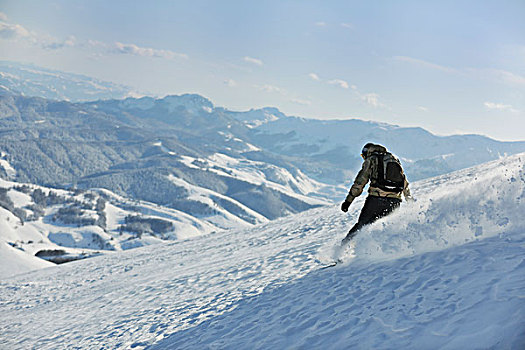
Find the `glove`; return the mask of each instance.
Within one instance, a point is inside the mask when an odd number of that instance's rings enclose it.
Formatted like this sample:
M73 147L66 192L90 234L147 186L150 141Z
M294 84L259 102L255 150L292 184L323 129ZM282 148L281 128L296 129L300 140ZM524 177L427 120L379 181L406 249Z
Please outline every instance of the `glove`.
M341 210L346 213L348 210L351 204L351 202L345 201L344 201L341 206Z

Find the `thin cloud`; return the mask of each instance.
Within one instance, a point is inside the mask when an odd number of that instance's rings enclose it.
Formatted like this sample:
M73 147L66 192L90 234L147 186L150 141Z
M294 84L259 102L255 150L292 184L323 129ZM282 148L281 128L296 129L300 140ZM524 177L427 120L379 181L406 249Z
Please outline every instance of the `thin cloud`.
M288 99L288 101L299 105L308 106L312 104L311 100L294 97L295 94L291 93L287 90L284 88L278 86L267 84L263 85L254 85L252 86L259 90L264 92L274 94L278 94Z
M292 98L294 99L289 100L293 103L301 105L308 106L312 104L313 103L309 100L300 99L296 98Z
M270 93L277 93L285 95L286 94L286 90L285 89L272 85L267 84L260 86L256 86L259 90Z
M428 108L423 106L418 106L417 109L424 112L428 112Z
M326 84L333 85L343 89L350 89L351 93L359 99L369 105L375 108L384 108L391 109L380 101L380 96L376 93L363 93L359 91L357 86L353 84L351 86L347 81L340 79L334 79L325 81ZM310 73L309 76L312 80L321 81L318 75L314 73Z
M96 40L88 40L83 46L93 50L101 50L107 53L130 55L145 57L152 57L168 59L173 59L177 58L182 59L189 59L188 55L182 53L178 53L170 50L157 49L140 47L134 44L127 44L116 42L113 44L108 44L104 42Z
M341 23L341 26L345 28L352 29L355 27L350 23Z
M359 91L356 85L351 85L352 93L367 104L375 108L385 108L389 110L391 110L391 108L380 101L380 97L379 94L375 93L363 93Z
M320 22L316 22L315 25L315 26L322 27L326 26L327 24L327 23L323 21L318 21Z
M85 45L89 48L106 48L106 50L109 46L109 45L103 42L96 40L88 40Z
M392 58L398 61L407 63L418 66L435 70L437 70L448 73L453 73L458 72L456 69L431 62L419 59L406 56L396 56Z
M337 86L343 89L351 89L351 93L367 104L375 108L386 108L391 109L380 101L379 95L375 93L363 93L359 91L357 86L353 84L351 86L347 81L340 79L333 79L324 82L327 84ZM318 75L314 73L310 73L309 76L312 80L321 81Z
M505 84L508 85L517 85L521 86L525 85L525 77L505 70L498 69L476 68L466 68L458 69L441 65L431 62L406 56L396 56L392 59L402 62L409 63L409 64L429 69L441 71L447 73L455 73L475 79L483 79ZM511 106L499 103L489 102L485 102L484 105L487 109L493 110L506 111L515 113L520 112Z
M361 96L362 99L368 104L376 108L379 107L384 107L384 106L379 100L379 95L375 93L369 93Z
M127 44L116 42L113 48L115 53L131 55L145 57L154 57L168 59L180 58L184 59L188 59L188 55L179 53L169 50L157 49L140 47L134 44Z
M476 68L468 68L458 69L441 65L431 62L405 56L396 56L392 59L399 61L422 67L430 69L437 70L448 73L457 73L469 75L472 77L485 79L509 85L525 85L525 77L509 71L498 69Z
M235 87L237 86L237 82L232 79L228 79L224 81L224 84L228 86L229 87Z
M247 56L246 56L243 58L245 62L246 62L260 66L262 66L264 64L262 60L255 58Z
M140 47L134 44L126 44L118 42L113 44L109 44L99 41L90 40L86 41L78 42L74 36L70 36L65 39L59 39L47 34L37 33L29 30L20 25L6 22L8 17L0 11L0 38L8 40L19 40L34 46L47 50L57 50L72 47L101 51L105 53L112 53L125 54L146 57L158 57L168 59L180 58L187 59L187 55L168 50L157 49ZM92 55L100 55L102 53L92 52Z
M74 36L70 36L70 37L64 40L59 40L54 38L47 42L42 42L41 46L45 49L51 50L55 50L64 48L69 47L74 47L76 44L76 39Z
M332 85L336 85L342 88L347 89L349 88L349 83L344 80L338 79L334 79L329 81L328 80L328 84Z
M67 39L61 40L49 35L44 35L30 31L21 25L10 23L0 21L0 39L19 41L48 50L54 50L68 47L72 47L76 45L76 38L73 36L68 37ZM8 16L4 16L2 20L6 20Z
M477 75L494 81L501 82L506 84L515 85L525 85L525 77L508 71L497 69L469 69L469 71Z
M493 73L500 77L503 81L508 82L506 83L518 84L522 85L525 84L525 77L520 75L514 74L514 73L502 70L493 70Z
M484 102L484 106L488 109L492 110L505 111L515 113L517 113L520 112L511 105L504 104L500 103L488 102Z
M68 47L72 47L76 45L76 38L72 36L62 40L46 34L43 34L31 31L19 24L7 22L7 17L5 14L0 12L0 38L2 39L16 41L38 47L47 50L54 50Z
M0 13L0 21L8 22L6 21L8 21L8 17L5 13L1 12Z
M320 79L318 75L314 73L310 73L308 76L313 80L318 81L320 81Z
M31 35L29 31L22 26L18 24L13 24L2 22L0 22L0 38L11 40L16 40L22 38L29 38Z

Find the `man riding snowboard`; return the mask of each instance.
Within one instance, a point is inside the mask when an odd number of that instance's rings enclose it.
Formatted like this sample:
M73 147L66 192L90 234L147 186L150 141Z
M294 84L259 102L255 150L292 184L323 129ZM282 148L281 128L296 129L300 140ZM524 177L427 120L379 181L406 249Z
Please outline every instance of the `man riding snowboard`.
M407 181L399 160L394 156L384 147L379 144L368 143L363 147L361 155L364 160L362 167L349 191L347 196L341 207L342 212L347 212L353 200L362 193L366 184L370 181L369 193L361 212L358 221L351 229L347 235L342 241L341 245L345 246L364 225L370 224L380 218L389 214L401 204L401 194L403 194L406 200L413 200L411 196Z

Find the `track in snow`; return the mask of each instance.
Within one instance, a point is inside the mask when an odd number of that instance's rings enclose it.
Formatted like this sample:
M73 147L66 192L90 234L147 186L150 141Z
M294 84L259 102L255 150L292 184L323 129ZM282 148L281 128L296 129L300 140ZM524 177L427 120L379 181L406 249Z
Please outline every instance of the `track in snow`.
M283 349L287 348L310 349L330 348L337 349L425 349L429 348L450 349L479 349L483 348L520 349L525 345L525 304L523 290L525 283L525 235L513 236L512 246L506 239L493 238L445 250L378 264L353 264L339 268L314 272L294 282L240 301L234 310L212 318L198 325L176 333L159 342L150 349L199 349L204 348L257 349Z

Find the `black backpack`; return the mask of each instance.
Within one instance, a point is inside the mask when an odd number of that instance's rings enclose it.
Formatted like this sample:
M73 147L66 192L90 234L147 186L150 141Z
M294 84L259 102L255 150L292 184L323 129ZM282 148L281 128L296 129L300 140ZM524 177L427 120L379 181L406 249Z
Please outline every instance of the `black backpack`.
M372 186L377 187L385 191L398 193L403 191L405 182L405 176L399 160L390 153L375 152L371 155L377 157L377 178L372 178L373 182Z

